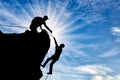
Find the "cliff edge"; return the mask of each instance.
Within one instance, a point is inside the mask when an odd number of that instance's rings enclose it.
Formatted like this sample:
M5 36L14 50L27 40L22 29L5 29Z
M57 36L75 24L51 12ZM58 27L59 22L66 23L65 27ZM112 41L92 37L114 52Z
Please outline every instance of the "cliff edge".
M26 30L24 33L20 33L20 34L13 33L9 34L0 32L0 64L1 79L6 80L8 79L13 80L19 80L17 79L24 80L40 80L38 79L42 77L42 72L40 68L40 65L42 62L49 49L50 45L50 39L48 34L46 30L42 30L40 33L36 33L29 31Z

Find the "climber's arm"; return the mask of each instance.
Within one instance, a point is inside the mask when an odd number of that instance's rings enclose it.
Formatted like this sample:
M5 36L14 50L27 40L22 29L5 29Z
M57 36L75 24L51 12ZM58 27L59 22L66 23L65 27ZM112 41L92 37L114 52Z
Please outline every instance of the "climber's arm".
M54 41L57 48L58 46L58 44L54 36Z
M50 30L48 26L47 26L45 22L44 25L52 34L52 30Z

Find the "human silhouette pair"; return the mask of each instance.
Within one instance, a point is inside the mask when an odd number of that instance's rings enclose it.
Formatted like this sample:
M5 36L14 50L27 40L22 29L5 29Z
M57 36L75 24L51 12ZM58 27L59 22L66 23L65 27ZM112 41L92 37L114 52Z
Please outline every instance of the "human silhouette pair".
M54 55L53 55L47 59L43 65L40 66L45 67L47 63L51 60L52 60L50 64L49 72L46 74L52 74L53 66L54 63L59 60L59 58L62 52L62 49L66 46L63 44L58 45L57 41L56 40L54 36L53 39L54 37L55 46L56 44L55 51ZM37 28L40 27L41 30L43 30L41 26L44 25L46 28L47 29L52 33L52 30L50 29L49 28L46 24L46 22L44 21L48 20L48 16L45 15L42 19L42 17L35 17L32 21L30 27L31 31L35 33L37 32Z

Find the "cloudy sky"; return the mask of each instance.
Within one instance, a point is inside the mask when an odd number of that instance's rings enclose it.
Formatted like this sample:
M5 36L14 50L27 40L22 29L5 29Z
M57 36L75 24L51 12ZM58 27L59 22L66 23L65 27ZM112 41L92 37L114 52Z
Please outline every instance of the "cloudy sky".
M48 15L49 19L46 23L53 32L52 34L55 36L59 44L64 42L65 46L65 47L58 62L57 61L54 65L53 74L49 76L47 80L120 80L120 0L0 0L0 30L4 33L21 33L28 29L32 19L36 16L40 16L43 17L44 15ZM51 41L51 46L47 56L46 56L45 60L54 53L54 44L53 39L50 35ZM44 75L41 80L45 80L49 67L49 62L46 68L41 68L44 74ZM4 26L2 25L13 25L16 27L10 26L12 27ZM21 28L16 26L22 26Z

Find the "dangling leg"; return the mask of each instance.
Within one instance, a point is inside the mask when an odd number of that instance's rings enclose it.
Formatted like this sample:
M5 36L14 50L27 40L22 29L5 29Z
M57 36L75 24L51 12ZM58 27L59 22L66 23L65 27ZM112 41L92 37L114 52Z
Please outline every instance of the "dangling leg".
M52 60L52 57L51 57L47 59L43 65L40 65L44 68L49 61Z
M53 66L53 65L56 61L57 60L53 60L50 64L49 73L46 74L52 74Z

